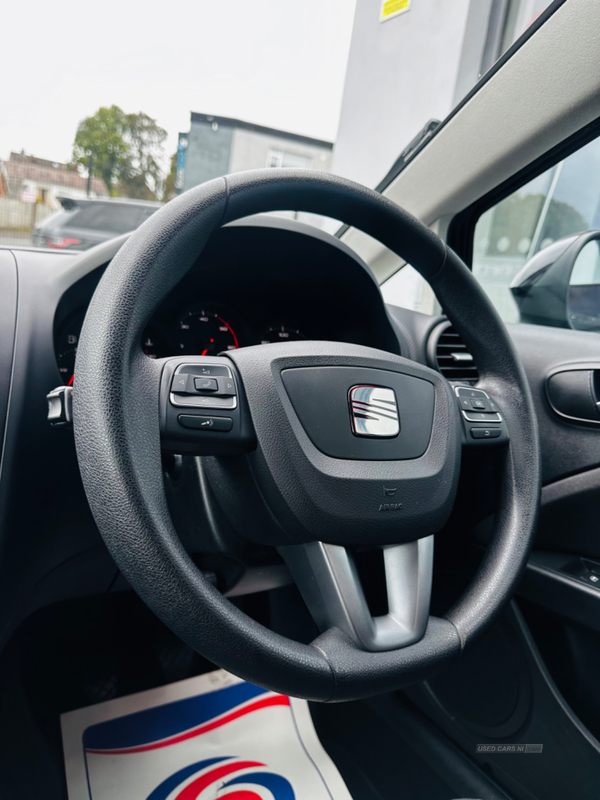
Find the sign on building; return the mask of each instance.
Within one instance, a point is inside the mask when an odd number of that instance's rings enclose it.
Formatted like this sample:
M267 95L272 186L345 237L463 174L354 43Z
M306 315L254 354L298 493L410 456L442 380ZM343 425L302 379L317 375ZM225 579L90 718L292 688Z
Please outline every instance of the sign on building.
M411 6L412 0L382 0L380 14L380 22L387 21L409 10Z

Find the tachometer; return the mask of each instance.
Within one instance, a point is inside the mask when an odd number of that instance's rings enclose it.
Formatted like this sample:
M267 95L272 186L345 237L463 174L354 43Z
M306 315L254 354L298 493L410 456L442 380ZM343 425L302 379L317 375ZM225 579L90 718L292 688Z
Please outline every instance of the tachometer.
M239 345L238 337L229 323L222 314L204 307L196 307L183 313L178 321L178 328L176 334L179 352L185 354L206 355L213 356L223 351L237 349Z
M292 327L288 327L283 325L273 325L268 328L261 334L260 343L264 344L280 342L305 340L306 336L299 330Z

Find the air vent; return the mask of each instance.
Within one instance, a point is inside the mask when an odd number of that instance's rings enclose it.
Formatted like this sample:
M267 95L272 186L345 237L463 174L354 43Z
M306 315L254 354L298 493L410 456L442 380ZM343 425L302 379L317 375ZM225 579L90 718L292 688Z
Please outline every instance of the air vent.
M435 363L439 372L451 381L476 382L479 376L473 358L453 326L449 325L441 329L435 345Z

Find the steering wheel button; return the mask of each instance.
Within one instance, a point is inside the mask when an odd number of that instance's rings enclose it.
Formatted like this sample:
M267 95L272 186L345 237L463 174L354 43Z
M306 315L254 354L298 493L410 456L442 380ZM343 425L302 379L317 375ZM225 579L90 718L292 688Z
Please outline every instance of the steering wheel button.
M219 395L224 396L236 396L236 391L235 384L233 378L228 377L226 378L220 378L218 382L219 386L218 391Z
M187 393L190 391L189 380L192 377L187 373L179 373L174 375L172 380L171 391L178 393ZM193 388L190 390L193 391Z
M502 421L499 413L495 412L468 411L463 409L462 413L466 421L471 422L499 423Z
M496 428L474 427L470 429L471 437L474 439L485 439L498 438L501 433L501 428Z
M233 426L233 419L229 417L203 416L194 415L178 415L178 421L185 428L205 431L222 432L227 432L232 430Z
M485 411L489 411L489 404L485 399L477 397L478 398L471 398L471 407L476 410Z
M489 397L483 390L474 388L461 386L455 389L457 396L461 398L465 397L470 398L480 398L485 399Z
M194 392L183 397L179 394L175 393L171 393L170 398L170 402L173 406L180 407L191 407L212 408L227 409L234 410L237 406L237 398L235 395L231 396L223 396L213 393L202 394L198 392Z
M196 376L206 377L225 376L231 377L231 372L228 367L219 365L194 365Z
M196 391L207 392L217 392L218 388L219 388L217 380L213 378L199 377L194 377L194 384Z

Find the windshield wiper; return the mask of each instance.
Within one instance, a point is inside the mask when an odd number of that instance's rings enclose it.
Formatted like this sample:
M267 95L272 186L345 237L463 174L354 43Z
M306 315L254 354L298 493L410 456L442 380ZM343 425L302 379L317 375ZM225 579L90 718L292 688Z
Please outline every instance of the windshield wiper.
M383 180L378 183L374 191L381 193L402 171L408 163L431 138L438 128L442 124L439 119L430 119L428 123L424 125L414 138L406 146L395 161ZM350 229L351 225L343 224L333 235L339 239Z
M431 119L425 125L403 150L381 182L375 187L375 191L382 192L399 174L406 165L433 135L434 133L441 124L441 120Z
M374 191L381 193L400 173L409 162L433 135L440 125L442 124L440 120L431 119L426 124L404 149L400 154L388 172L379 184L375 187ZM334 234L338 239L351 227L347 224L343 224Z

